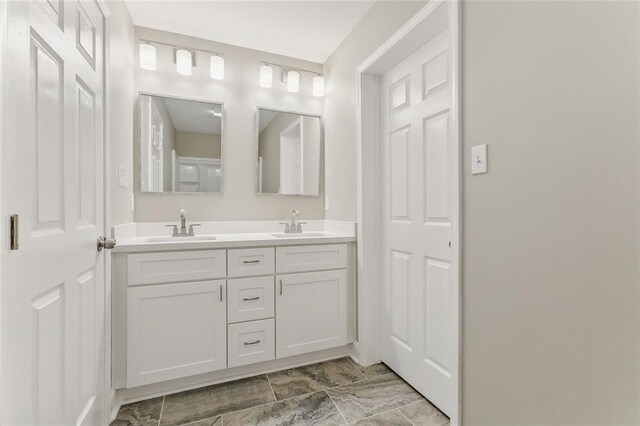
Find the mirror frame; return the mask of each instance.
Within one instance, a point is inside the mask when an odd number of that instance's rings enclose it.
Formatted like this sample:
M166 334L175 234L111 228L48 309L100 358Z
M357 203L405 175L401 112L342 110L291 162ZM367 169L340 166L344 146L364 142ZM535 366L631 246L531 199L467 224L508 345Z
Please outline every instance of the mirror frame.
M282 109L263 106L257 106L255 116L254 154L254 160L253 173L254 177L253 190L254 195L259 196L303 197L308 197L312 198L323 196L321 191L323 179L320 178L324 176L324 129L323 116L314 114ZM260 110L262 109L284 113L300 115L301 116L314 117L320 119L320 141L319 170L322 174L318 180L318 187L316 195L300 194L289 194L273 193L257 192L258 182L259 181L258 172L259 143L260 123Z
M212 196L219 196L224 195L225 157L225 146L226 142L225 127L226 116L225 103L220 101L215 101L199 98L193 98L153 92L143 91L139 91L137 101L137 144L134 148L134 160L137 164L134 165L137 171L137 181L135 184L137 192L141 194L154 196L157 195L172 195L176 194L181 195ZM148 96L211 104L217 104L221 106L222 115L221 120L221 149L220 153L221 161L221 165L220 192L215 192L158 192L142 191L142 178L141 174L142 150L142 109L141 96Z

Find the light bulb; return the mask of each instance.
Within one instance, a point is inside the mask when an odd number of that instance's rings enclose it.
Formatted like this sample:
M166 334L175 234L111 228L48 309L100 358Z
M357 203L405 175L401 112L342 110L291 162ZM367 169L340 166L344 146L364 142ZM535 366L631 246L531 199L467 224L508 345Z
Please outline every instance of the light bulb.
M300 75L298 71L294 71L292 70L287 72L287 90L290 92L298 92L299 90L299 83Z
M259 83L261 87L270 88L272 87L273 75L273 69L271 66L267 65L262 65L260 68L260 72Z
M215 55L210 57L210 78L217 80L224 80L224 57Z
M312 92L313 96L317 96L319 97L324 96L325 90L325 81L324 76L314 76L312 82Z
M156 70L156 48L150 44L146 43L141 43L139 46L139 59L140 67L147 70Z
M176 69L179 74L184 75L192 75L192 55L189 51L182 49L178 49L176 52Z

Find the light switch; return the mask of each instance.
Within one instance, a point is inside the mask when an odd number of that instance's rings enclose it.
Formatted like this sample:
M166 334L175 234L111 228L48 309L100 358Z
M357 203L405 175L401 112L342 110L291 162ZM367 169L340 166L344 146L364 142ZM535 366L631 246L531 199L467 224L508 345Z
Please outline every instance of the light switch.
M487 144L483 144L472 147L471 154L471 170L473 175L487 173L488 171L488 166L487 162L488 152Z
M329 211L330 207L329 209L329 197L327 197L329 196L325 197L325 211Z
M130 211L134 211L135 209L135 198L134 193L130 193Z
M129 184L128 170L125 166L119 165L118 168L118 182L120 187L127 188Z

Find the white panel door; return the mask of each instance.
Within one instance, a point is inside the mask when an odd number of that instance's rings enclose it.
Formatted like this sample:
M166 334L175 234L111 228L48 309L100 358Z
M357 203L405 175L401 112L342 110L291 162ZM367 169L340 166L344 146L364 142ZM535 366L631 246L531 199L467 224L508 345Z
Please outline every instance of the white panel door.
M226 356L227 350L226 331L226 280L209 281L133 287L127 288L127 388L223 369L227 367Z
M343 345L347 343L347 275L345 270L338 270L277 276L276 313L276 357L281 358Z
M451 99L451 68L450 45L447 33L443 33L384 74L380 80L383 193L383 243L384 275L382 360L446 413L451 412L455 393L451 372L454 365L453 317L455 305L451 267L452 209L454 192L451 186L457 160L450 119Z
M6 2L7 28L3 49L2 212L2 226L8 226L10 214L19 214L19 250L13 251L3 242L2 361L2 424L104 424L108 416L105 407L104 253L96 250L97 237L104 233L103 137L104 133L104 39L105 17L97 1L50 1Z

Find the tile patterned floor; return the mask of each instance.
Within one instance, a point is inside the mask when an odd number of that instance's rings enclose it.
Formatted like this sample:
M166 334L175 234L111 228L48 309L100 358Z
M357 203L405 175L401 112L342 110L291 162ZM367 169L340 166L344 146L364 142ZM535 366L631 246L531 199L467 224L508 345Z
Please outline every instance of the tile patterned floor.
M122 406L111 426L167 426L171 425L208 426L223 426L338 425L351 424L361 426L447 426L450 420L383 364L362 368L347 357L317 364L281 371L164 396Z

